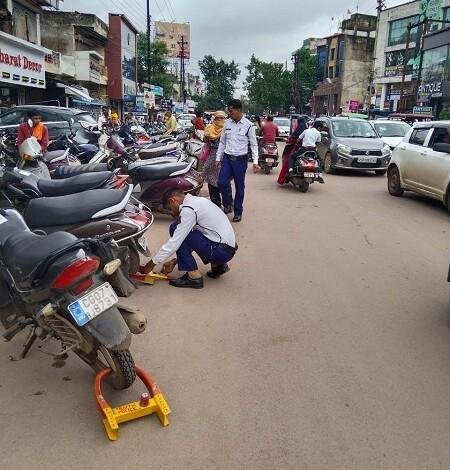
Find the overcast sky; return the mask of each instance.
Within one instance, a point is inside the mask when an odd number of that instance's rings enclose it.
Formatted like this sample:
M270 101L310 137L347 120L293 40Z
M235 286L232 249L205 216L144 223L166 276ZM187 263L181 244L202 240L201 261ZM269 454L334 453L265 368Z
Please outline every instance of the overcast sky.
M326 36L337 31L339 21L348 16L348 11L375 14L376 0L224 0L220 1L204 0L150 0L152 20L162 20L184 22L189 22L191 26L191 60L187 70L198 74L197 61L207 54L238 62L242 68L247 64L252 53L263 60L281 62L290 61L290 53L299 47L305 38ZM139 27L145 31L146 0L65 0L63 9L94 13L106 21L108 11L116 13L124 13ZM406 0L386 0L388 7L406 3ZM243 69L239 82L246 77Z

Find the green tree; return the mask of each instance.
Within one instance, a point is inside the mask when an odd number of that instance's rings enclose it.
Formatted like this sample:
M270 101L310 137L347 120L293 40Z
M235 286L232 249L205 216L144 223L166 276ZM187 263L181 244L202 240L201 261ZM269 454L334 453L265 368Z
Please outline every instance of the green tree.
M258 113L265 111L270 113L287 111L291 103L292 79L292 73L284 69L283 64L271 62L264 62L252 55L249 65L246 66L248 73L244 85L249 97L249 104L251 111Z
M319 71L316 57L310 54L309 50L303 48L296 51L298 58L298 70L297 81L294 77L294 81L297 85L297 93L300 109L303 110L304 108L310 101L316 84Z
M175 79L168 71L169 63L167 59L168 50L166 44L160 41L153 41L150 46L150 72L151 84L163 87L165 96L171 96L173 92L173 86ZM147 38L145 33L142 32L138 34L137 53L138 79L138 83L143 83L148 81L147 68Z
M196 97L198 100L198 107L205 109L223 109L227 101L232 98L235 88L235 84L240 72L238 65L233 61L227 62L222 59L216 60L212 55L206 55L199 63L199 67L204 79L206 87L206 92L204 96L200 97Z

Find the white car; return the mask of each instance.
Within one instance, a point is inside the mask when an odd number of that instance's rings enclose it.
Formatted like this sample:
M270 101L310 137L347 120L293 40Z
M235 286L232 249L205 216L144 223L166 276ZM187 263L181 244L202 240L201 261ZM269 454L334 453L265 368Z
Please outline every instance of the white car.
M401 196L405 190L413 191L441 201L450 210L450 121L416 122L408 133L394 149L388 169L388 189L390 194L394 196Z
M194 114L181 114L177 117L178 127L178 128L184 130L184 129L193 128L192 120L197 116Z
M290 129L291 123L289 118L285 117L274 117L273 122L278 126L279 132L279 138L282 139L289 137L290 133Z
M408 132L411 128L411 126L405 122L392 120L378 119L380 120L371 120L370 122L378 134L381 138L392 150L401 142L403 138Z

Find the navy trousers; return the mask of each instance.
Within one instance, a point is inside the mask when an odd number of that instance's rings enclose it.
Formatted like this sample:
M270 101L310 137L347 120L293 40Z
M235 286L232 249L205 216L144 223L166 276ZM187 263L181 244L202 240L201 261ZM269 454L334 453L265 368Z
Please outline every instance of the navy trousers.
M225 154L221 164L221 168L218 180L218 184L222 194L222 200L224 207L233 207L233 200L230 182L233 178L235 186L234 211L234 215L241 216L243 212L243 206L245 190L245 177L248 164L246 158L239 160L233 161Z
M214 263L212 264L221 265L227 263L234 257L235 252L232 248L220 243L214 242L210 240L197 230L192 230L183 242L177 252L178 269L181 271L194 271L198 269L197 263L193 255L193 251L197 253L204 264ZM179 222L179 219L171 224L169 230L170 236L172 236Z

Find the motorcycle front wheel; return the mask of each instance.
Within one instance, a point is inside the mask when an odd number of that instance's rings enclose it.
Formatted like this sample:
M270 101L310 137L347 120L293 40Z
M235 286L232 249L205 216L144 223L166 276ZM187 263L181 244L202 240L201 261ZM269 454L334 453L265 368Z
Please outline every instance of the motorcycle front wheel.
M110 350L104 346L100 346L97 351L95 359L90 359L76 351L74 352L97 373L104 369L111 368L112 372L105 380L111 387L117 390L123 390L129 388L134 382L136 378L135 364L131 352L127 349L119 351Z

